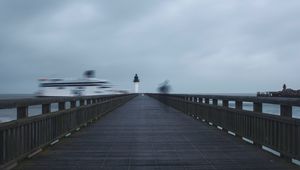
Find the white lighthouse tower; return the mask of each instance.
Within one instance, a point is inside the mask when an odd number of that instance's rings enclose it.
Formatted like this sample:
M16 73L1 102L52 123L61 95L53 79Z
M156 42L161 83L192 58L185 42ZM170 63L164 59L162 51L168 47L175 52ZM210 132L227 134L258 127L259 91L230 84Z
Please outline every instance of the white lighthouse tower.
M137 93L139 92L139 83L140 81L137 74L135 74L133 82L134 82L134 92Z

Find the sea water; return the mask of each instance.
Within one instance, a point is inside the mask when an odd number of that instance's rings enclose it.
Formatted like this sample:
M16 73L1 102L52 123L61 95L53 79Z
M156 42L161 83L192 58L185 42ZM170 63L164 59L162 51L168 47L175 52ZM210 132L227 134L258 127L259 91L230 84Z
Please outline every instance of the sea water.
M16 112L17 114L16 108L12 108L14 109L0 109L0 123L2 122L6 122L14 120L16 120L17 116ZM280 105L270 104L263 104L263 113L276 115L280 115ZM29 116L33 116L40 115L42 110L42 106L40 105L32 105L34 106L29 106L28 110L28 114ZM26 98L30 98L35 97L32 95L0 95L0 99L9 99ZM253 109L253 103L249 102L243 102L243 110L247 110L252 111ZM297 118L300 119L300 107L293 107L293 118ZM51 111L53 112L58 111L58 105L58 103L51 104ZM235 103L233 101L229 101L229 105L230 109L235 107ZM70 104L68 101L66 104L66 108L70 108ZM253 94L247 94L247 96L253 96ZM220 103L219 101L218 105L222 105L221 101ZM212 101L209 102L212 103Z
M15 108L11 108L13 109L0 109L0 123L3 122L7 122L9 121L16 120L17 116L17 109ZM28 115L29 117L33 116L40 115L42 110L42 105L33 105L28 107ZM0 95L0 100L3 99L10 99L27 98L34 98L34 95L30 94L26 94L16 95L4 94L6 95ZM59 111L58 110L58 105L57 103L53 103L52 105L51 103L51 112ZM66 102L66 108L70 108L70 103L68 102ZM78 106L78 103L77 104Z

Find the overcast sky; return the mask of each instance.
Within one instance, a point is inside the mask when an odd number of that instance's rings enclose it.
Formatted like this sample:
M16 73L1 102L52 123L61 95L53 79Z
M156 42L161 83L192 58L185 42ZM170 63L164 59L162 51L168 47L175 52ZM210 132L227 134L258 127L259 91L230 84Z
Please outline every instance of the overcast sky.
M139 74L141 81L141 91L146 92L155 92L158 84L168 79L174 92L181 93L213 93L252 92L268 90L280 90L284 82L290 88L300 89L300 0L294 0L148 0L109 0L105 1L95 0L44 1L38 0L0 0L0 93L34 93L38 87L37 79L41 77L67 77L76 78L81 77L83 72L91 69L96 70L97 78L108 79L123 89L133 89L132 79L135 73Z

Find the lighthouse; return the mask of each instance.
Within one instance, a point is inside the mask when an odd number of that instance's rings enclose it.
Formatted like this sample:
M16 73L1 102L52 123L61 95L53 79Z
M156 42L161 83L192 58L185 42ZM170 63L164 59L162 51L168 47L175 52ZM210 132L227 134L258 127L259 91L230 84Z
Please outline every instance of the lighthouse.
M134 82L134 92L137 93L138 93L139 89L139 83L140 81L137 74L135 74L133 82Z

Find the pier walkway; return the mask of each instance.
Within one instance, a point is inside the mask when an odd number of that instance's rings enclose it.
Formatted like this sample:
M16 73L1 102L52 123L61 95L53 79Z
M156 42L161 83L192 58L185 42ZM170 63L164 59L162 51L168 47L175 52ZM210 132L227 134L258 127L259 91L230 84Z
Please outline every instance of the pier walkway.
M280 170L297 169L297 167L285 161L239 139L205 123L198 121L167 106L154 99L147 96L137 96L126 104L120 107L103 117L98 121L54 145L31 159L23 161L16 169L93 169L159 169L163 170L168 169L173 170L177 169L222 170L252 169L259 170Z

